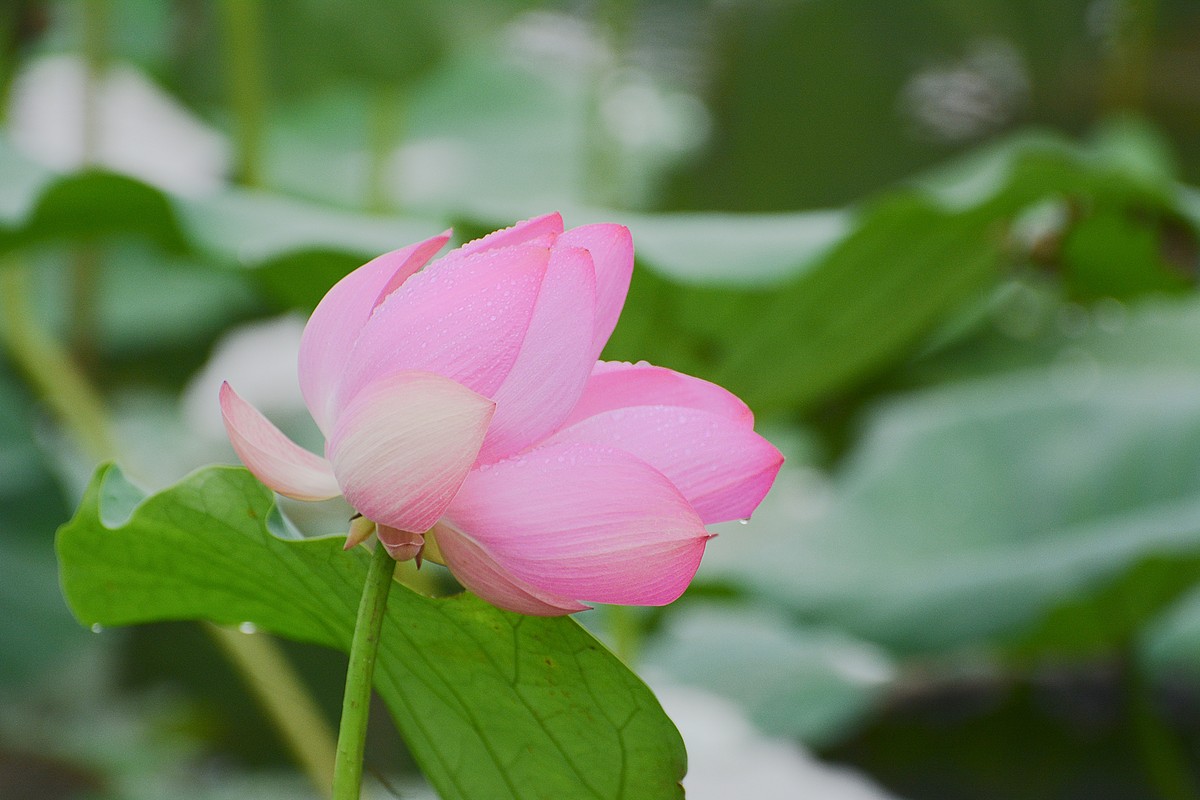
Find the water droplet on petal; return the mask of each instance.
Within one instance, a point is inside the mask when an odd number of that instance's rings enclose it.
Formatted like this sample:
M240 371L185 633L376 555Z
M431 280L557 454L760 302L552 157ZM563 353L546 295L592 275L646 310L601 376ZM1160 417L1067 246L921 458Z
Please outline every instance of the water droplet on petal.
M746 525L750 522L748 518L743 518L745 519L740 519L739 518L738 523L742 525Z

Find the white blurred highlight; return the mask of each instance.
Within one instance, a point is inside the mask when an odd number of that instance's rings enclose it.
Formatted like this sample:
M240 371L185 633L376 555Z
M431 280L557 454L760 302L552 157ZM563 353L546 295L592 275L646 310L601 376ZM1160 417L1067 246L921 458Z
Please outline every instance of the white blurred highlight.
M95 164L135 177L163 189L182 195L200 195L220 188L229 169L230 147L222 135L194 117L186 108L132 67L113 63L96 85ZM25 66L15 79L8 115L10 135L15 146L34 160L56 170L67 171L83 166L85 158L84 98L88 77L84 63L75 56L61 55L36 60Z
M659 700L682 734L688 750L688 773L683 783L689 800L726 800L745 796L759 800L799 800L803 798L820 798L824 800L895 800L890 795L856 772L820 762L799 745L790 741L764 736L751 725L732 701L699 690L655 682L655 691Z
M299 390L298 371L298 352L305 321L300 315L289 315L243 326L233 330L219 341L204 368L191 380L183 396L183 413L189 427L204 438L224 440L226 435L217 398L222 382L227 380L241 396L270 418L306 414Z

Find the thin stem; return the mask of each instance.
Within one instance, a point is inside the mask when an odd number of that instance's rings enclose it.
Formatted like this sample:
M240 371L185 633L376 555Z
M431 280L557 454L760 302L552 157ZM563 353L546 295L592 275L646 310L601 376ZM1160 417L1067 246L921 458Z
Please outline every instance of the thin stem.
M627 61L632 14L635 10L636 0L603 0L597 5L596 22L611 55L611 59L601 57L594 66L586 92L584 156L584 189L587 201L591 204L617 208L627 205L623 190L626 179L624 158L619 145L609 130L605 120L602 107L609 84Z
M608 630L614 653L628 666L633 666L639 653L641 641L641 627L635 611L628 606L613 605L605 607Z
M1145 102L1146 87L1153 47L1153 34L1157 11L1157 0L1118 0L1113 6L1113 13L1117 15L1114 24L1112 50L1107 66L1106 99L1110 110L1127 111L1142 109Z
M22 27L28 12L21 3L9 3L0 8L0 127L5 123L8 109L12 82L16 72L18 63L18 53L22 43Z
M95 165L99 159L103 133L101 101L101 88L105 79L109 58L110 0L86 0L83 4L83 56L85 75L82 99L81 161L85 168ZM94 368L97 358L95 335L98 327L97 299L100 285L101 255L99 246L93 242L84 242L75 248L70 257L69 342L77 363L85 372Z
M388 165L393 149L399 138L403 124L403 99L399 90L391 86L381 85L374 88L371 95L368 117L367 209L375 213L386 213L392 210L388 182Z
M1123 660L1127 698L1133 733L1146 774L1157 795L1165 800L1198 800L1200 793L1194 774L1189 765L1186 752L1172 732L1164 723L1154 701L1152 688L1134 654Z
M367 723L373 676L381 630L396 563L382 545L377 545L372 556L361 599L351 645L333 780L333 800L360 800Z
M85 374L95 374L99 354L97 349L96 334L99 328L98 298L101 291L101 277L103 254L100 245L93 241L83 241L71 251L69 264L70 276L69 308L71 309L68 334L70 349L81 372Z
M98 89L104 78L109 58L109 31L110 13L109 0L86 0L83 4L83 59L85 67L85 86L83 94L82 160L86 166L95 162L98 154L101 127Z
M31 297L29 272L23 265L10 262L0 266L0 336L13 360L35 390L46 402L67 427L88 455L97 460L111 459L117 450L102 401L69 354L38 324Z
M336 747L331 730L324 717L275 642L265 634L250 635L206 622L204 627L238 670L269 718L274 720L281 735L293 756L315 786L328 798L333 776L333 762L330 756Z
M264 182L263 160L266 105L265 72L263 62L261 9L258 0L223 0L221 6L226 44L227 79L235 124L235 138L238 162L238 177L244 185L260 188Z

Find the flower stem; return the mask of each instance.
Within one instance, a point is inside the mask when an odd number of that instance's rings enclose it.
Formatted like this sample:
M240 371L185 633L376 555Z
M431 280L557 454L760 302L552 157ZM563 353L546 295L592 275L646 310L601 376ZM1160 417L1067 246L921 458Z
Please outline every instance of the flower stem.
M1138 111L1145 106L1147 85L1154 45L1154 25L1157 14L1157 0L1119 0L1111 5L1109 13L1114 15L1106 77L1103 87L1108 111Z
M333 778L333 800L360 800L366 732L373 675L382 624L396 563L382 545L377 545L372 556L360 603L351 646Z
M39 325L33 305L30 276L26 267L10 259L8 263L0 263L0 346L8 351L13 361L25 375L30 384L71 432L76 441L90 457L100 461L113 458L116 448L102 400L72 358L47 331Z
M81 161L85 169L97 165L101 152L103 133L101 90L106 77L110 55L111 0L86 0L83 4L83 56L85 78L82 95ZM99 320L97 297L100 291L101 253L97 242L87 241L77 246L70 256L69 337L70 348L80 369L86 373L94 370L97 361L96 336Z
M401 135L404 114L402 93L393 86L382 85L373 87L368 114L368 142L367 189L366 196L367 210L373 213L385 214L393 211L389 188L388 164L394 148Z
M637 659L641 640L641 626L640 621L634 610L626 606L616 605L604 606L609 636L614 654L628 666L632 667Z
M295 759L315 786L327 797L333 774L330 754L335 752L334 738L325 718L276 643L266 634L248 634L206 622L205 629L235 666L268 716L273 720Z
M83 124L82 137L82 159L85 166L93 165L99 154L101 131L99 88L105 77L109 58L110 0L86 0L83 4L84 21L83 28L83 59L85 67L85 79L82 115Z
M1198 800L1200 792L1186 752L1162 717L1153 697L1153 687L1134 653L1124 658L1123 668L1132 733L1147 777L1156 795L1164 800Z
M262 43L262 10L257 0L224 0L221 5L226 52L227 79L234 118L237 155L237 175L242 184L252 187L260 187L264 184L263 145L266 123L266 84Z

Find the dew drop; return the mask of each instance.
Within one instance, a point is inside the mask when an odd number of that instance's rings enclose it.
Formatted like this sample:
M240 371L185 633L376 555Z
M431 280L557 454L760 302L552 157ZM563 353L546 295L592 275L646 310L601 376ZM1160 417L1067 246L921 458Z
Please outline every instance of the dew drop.
M742 525L746 525L750 522L748 518L738 519L738 523Z
M98 634L103 631L103 627L100 623L95 623L90 626L91 632Z
M254 623L247 621L238 624L238 630L244 634L252 634L257 633L257 627Z

